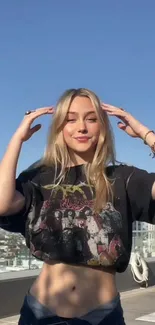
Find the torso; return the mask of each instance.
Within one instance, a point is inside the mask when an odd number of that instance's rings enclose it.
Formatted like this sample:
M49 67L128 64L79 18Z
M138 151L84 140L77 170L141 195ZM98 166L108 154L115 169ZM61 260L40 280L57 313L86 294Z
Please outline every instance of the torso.
M113 271L106 272L102 270L93 269L88 267L68 265L63 263L49 265L44 263L43 267L40 274L30 289L30 293L43 305L47 307L53 313L59 316L69 318L82 316L86 314L91 310L92 310L111 301L117 294L117 290L115 280L115 272Z
M128 229L127 224L127 212L126 195L124 181L118 177L119 182L115 181L115 185L119 187L117 191L120 195L114 199L114 203L108 201L100 213L94 213L92 208L94 200L94 192L88 185L84 175L82 169L78 167L71 170L66 179L61 185L54 186L53 175L53 171L40 174L40 179L38 183L32 183L33 198L30 210L28 214L26 225L26 242L32 253L35 257L40 259L46 263L53 261L80 266L89 266L109 267L120 268L122 273L128 262L128 253L125 251L130 249L128 238L129 234L132 235L132 220Z
M147 214L150 209L149 205L150 199L149 194L145 197L143 193L143 205L141 195L137 195L137 185L142 183L138 180L143 177L146 185L146 178L152 187L152 181L150 177L146 176L144 172L140 170L134 172L135 168L122 165L119 166L111 166L107 168L107 175L112 180L114 197L112 201L109 200L100 213L94 214L92 209L94 198L94 193L88 185L83 170L79 167L71 168L65 180L60 185L56 186L54 181L55 169L43 169L28 171L22 174L18 180L19 192L21 189L21 184L28 184L26 205L24 210L18 215L7 217L7 224L4 216L4 229L19 232L26 238L26 243L33 256L43 261L44 265L40 274L32 286L30 292L41 304L46 306L53 313L63 317L79 317L98 307L111 302L117 295L117 290L115 280L115 272L124 272L127 267L129 262L132 244L132 224L133 220L144 220L144 213ZM153 206L150 215L146 215L146 220L150 220L154 214ZM1 221L3 226L3 217ZM133 179L131 183L131 175Z
M127 214L127 202L125 186L125 182L121 174L115 175L115 187L114 191L119 194L115 197L114 204L108 202L105 208L97 215L93 215L92 209L93 195L88 186L80 168L71 169L66 182L55 188L53 184L53 173L45 173L40 175L40 183L33 183L33 200L28 217L26 236L27 245L35 257L41 259L45 263L39 276L32 286L30 292L41 304L46 306L53 313L62 317L79 317L84 315L101 305L111 302L117 295L117 290L115 280L115 275L116 271L124 271L127 266L130 254L132 233L132 223Z

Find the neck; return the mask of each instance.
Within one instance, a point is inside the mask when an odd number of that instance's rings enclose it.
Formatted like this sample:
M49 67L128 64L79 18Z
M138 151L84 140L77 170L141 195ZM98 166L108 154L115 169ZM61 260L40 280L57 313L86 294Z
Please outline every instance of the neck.
M88 153L85 152L83 153L69 152L70 157L71 161L71 166L81 165L84 164L91 163L93 159L94 155L94 152Z

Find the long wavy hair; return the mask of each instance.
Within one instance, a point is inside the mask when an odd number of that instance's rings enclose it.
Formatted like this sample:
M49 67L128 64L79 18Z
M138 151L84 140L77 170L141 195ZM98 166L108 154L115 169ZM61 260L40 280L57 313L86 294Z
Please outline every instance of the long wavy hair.
M77 89L70 89L64 92L64 93L60 98L56 106L56 110L54 114L52 123L50 127L47 144L44 155L42 159L42 163L46 166L50 167L55 166L55 171L59 170L55 181L55 185L57 185L64 181L68 168L65 168L72 164L67 145L64 140L63 133L63 127L66 120L66 116L71 104L73 100L76 96L80 96L89 98L95 109L100 125L100 133L98 141L92 162L84 165L83 168L88 183L95 193L94 204L94 212L99 212L108 201L112 193L112 185L110 181L107 176L106 169L109 164L115 164L115 153L113 135L110 123L107 114L101 107L101 103L99 99L94 92L84 88Z

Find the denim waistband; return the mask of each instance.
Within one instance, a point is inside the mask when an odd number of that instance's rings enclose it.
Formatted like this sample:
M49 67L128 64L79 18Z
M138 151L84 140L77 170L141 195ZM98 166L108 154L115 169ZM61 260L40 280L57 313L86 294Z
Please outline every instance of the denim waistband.
M115 298L111 300L111 302L101 305L94 309L90 311L85 315L81 317L79 317L79 319L84 320L94 325L96 325L98 324L109 314L117 307L121 307L120 300L120 295L118 294ZM26 297L25 298L25 302L24 302L31 310L34 314L37 319L41 319L45 317L50 317L55 316L57 315L53 312L55 311L50 310L45 306L40 303L36 298L29 293L28 293Z

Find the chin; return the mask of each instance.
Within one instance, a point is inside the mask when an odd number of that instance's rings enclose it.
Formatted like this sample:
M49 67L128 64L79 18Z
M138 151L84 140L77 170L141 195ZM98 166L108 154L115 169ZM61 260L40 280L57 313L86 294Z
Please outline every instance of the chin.
M88 147L84 146L86 147L82 146L84 147L80 146L81 147L77 146L76 148L72 148L73 152L80 153L78 154L82 153L86 153L89 152L87 153L94 152L95 152L95 148L93 147Z

